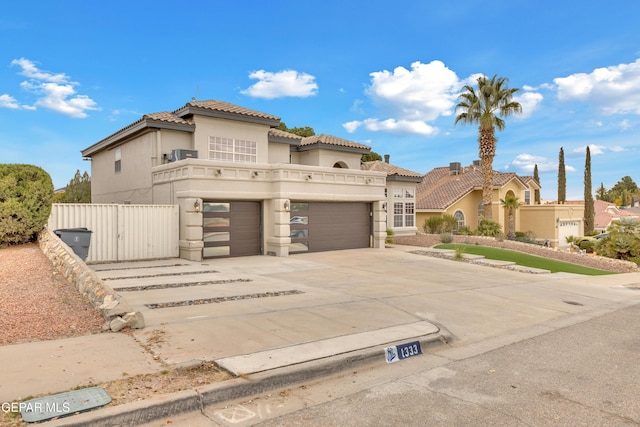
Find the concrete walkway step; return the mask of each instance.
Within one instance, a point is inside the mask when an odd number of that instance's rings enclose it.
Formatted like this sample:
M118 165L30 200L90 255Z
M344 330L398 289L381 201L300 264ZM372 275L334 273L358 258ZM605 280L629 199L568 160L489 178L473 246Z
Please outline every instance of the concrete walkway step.
M372 347L380 346L380 358L384 358L383 345L404 340L415 340L420 337L439 334L440 329L432 323L425 321L411 323L365 332L347 335L321 340L249 354L218 359L214 361L220 366L236 375L246 375L321 359Z

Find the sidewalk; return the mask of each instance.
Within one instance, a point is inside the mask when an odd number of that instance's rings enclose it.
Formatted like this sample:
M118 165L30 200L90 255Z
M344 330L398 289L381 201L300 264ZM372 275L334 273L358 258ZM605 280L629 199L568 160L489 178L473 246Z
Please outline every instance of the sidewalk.
M189 406L235 398L377 360L384 364L384 346L420 339L426 352L432 343L441 343L441 336L454 340L455 346L501 336L515 330L565 318L592 317L640 302L640 273L596 277L525 273L417 255L409 252L417 248L399 246L388 250L365 249L297 255L289 258L261 257L233 258L196 263L174 260L94 265L96 272L137 310L143 311L147 326L131 335L115 333L0 347L0 363L5 369L0 387L0 402L13 402L31 395L61 392L76 387L142 373L158 372L166 367L201 361L214 361L240 377L227 382L146 401L105 408L39 425L100 425L101 419L107 423L146 422L177 408L188 411ZM161 332L164 342L156 343L152 338ZM177 304L189 299L193 304ZM153 303L164 308L149 308Z

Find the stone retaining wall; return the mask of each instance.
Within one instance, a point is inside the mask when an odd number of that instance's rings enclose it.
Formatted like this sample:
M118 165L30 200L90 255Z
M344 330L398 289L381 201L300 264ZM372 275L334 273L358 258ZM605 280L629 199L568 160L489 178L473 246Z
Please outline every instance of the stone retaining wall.
M94 271L87 266L84 261L75 254L71 248L67 245L50 230L46 226L38 235L38 242L42 251L52 263L55 269L63 275L67 281L74 285L79 292L88 298L93 307L109 322L112 331L118 331L127 326L134 328L144 328L144 319L142 313L133 311L127 302L96 275Z

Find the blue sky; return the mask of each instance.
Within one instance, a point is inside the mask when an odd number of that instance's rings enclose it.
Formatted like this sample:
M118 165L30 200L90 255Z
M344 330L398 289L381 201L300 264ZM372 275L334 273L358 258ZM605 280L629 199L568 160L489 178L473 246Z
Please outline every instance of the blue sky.
M479 74L508 77L510 87L521 88L517 99L523 106L523 115L508 117L506 129L499 133L494 169L532 176L534 163L539 166L543 199L557 199L557 165L560 146L565 148L568 199L582 199L585 147L591 146L593 190L603 183L608 189L627 174L640 183L640 26L640 2L619 0L570 2L550 1L333 1L195 1L179 3L164 1L28 1L3 3L0 26L0 163L34 163L50 173L56 187L65 186L77 169L90 171L90 163L82 160L80 151L150 112L173 111L194 98L222 100L279 116L289 127L310 126L320 132L371 145L373 151L391 155L391 163L421 173L454 161L469 164L478 157L476 126L454 126L456 99L463 85L473 83Z

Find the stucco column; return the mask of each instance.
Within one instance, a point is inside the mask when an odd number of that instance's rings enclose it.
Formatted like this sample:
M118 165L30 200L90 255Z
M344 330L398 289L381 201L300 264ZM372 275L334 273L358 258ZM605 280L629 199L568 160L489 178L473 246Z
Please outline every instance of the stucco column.
M386 201L377 201L373 203L373 247L383 249L385 248L386 233L387 225L387 212L384 208L389 209L390 207Z
M289 255L289 247L291 243L289 222L290 222L290 199L272 199L273 213L273 237L267 238L267 248L266 255L281 256L285 257Z
M198 198L186 197L188 198L178 198L180 217L179 245L180 257L192 261L202 261L202 250L204 246L203 237L203 219L201 211L203 204L202 200Z

